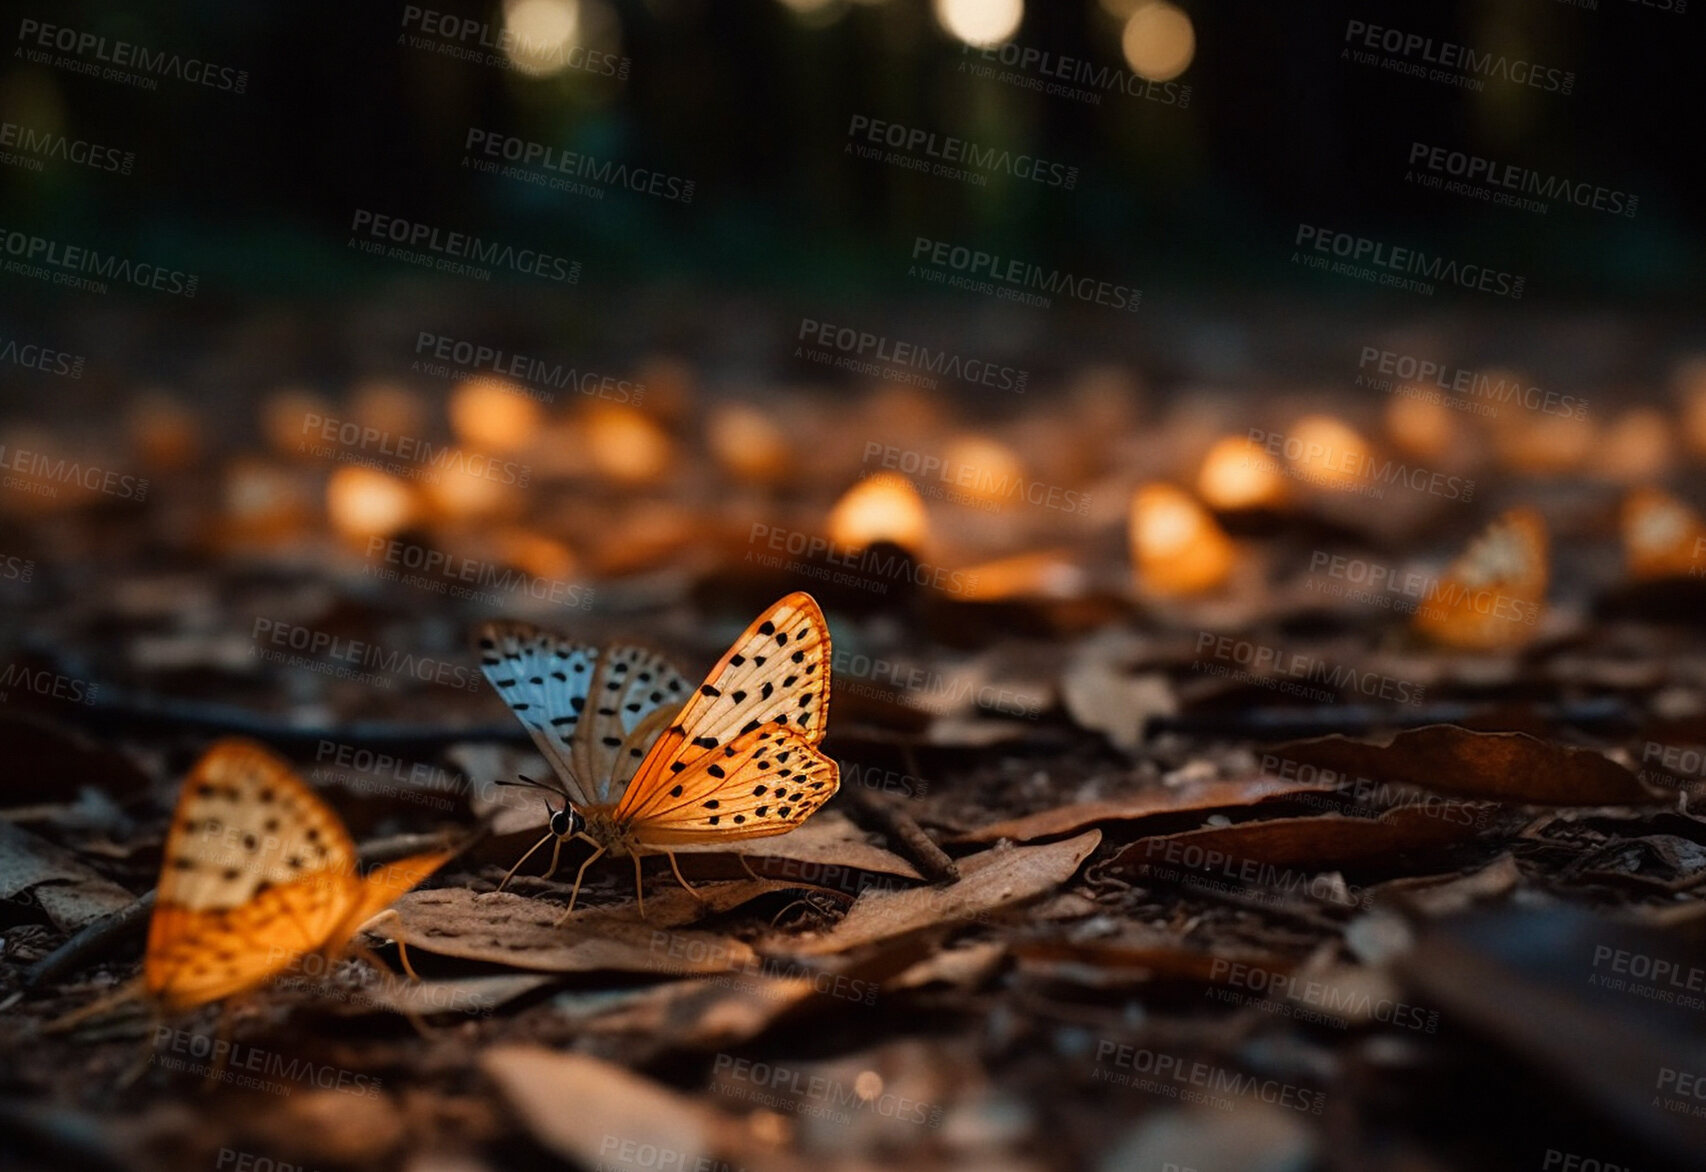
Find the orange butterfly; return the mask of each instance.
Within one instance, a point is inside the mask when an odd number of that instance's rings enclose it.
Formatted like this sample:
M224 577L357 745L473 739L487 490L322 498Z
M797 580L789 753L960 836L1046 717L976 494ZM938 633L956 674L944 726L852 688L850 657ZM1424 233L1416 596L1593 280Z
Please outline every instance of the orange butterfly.
M358 875L356 848L336 814L280 759L254 742L226 738L209 749L186 778L167 840L144 961L143 992L160 1007L174 1011L186 1010L257 987L306 955L342 953L361 927L444 864L454 851L438 851L407 857Z
M1483 530L1431 588L1412 618L1416 630L1451 647L1486 650L1517 646L1530 640L1544 607L1548 581L1548 533L1542 517L1530 508L1514 508L1500 515Z
M1621 515L1622 538L1630 577L1637 579L1652 579L1677 576L1698 576L1706 572L1706 527L1698 513L1676 498L1658 489L1649 487L1635 490L1625 500Z
M521 781L563 795L564 807L551 812L549 831L509 872L554 839L551 874L564 844L579 837L596 848L580 867L569 905L571 912L587 867L603 854L633 858L640 909L640 855L663 852L685 888L672 847L778 835L798 826L837 791L839 766L817 750L827 726L831 646L828 625L813 597L797 591L776 602L746 629L695 690L660 656L632 647L593 648L514 623L487 624L478 639L484 673L527 729L554 772L555 784Z

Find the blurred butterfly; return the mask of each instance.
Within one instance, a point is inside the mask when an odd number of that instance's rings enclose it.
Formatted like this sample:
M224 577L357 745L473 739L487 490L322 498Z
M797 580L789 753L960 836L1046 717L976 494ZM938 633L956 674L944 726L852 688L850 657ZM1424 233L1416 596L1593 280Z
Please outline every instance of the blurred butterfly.
M643 915L639 858L644 853L665 853L676 877L688 890L671 847L779 835L799 825L835 793L839 783L838 764L818 751L827 724L831 647L828 627L814 598L798 591L779 600L747 627L696 690L660 656L632 646L593 648L517 623L488 623L478 634L482 670L527 730L554 773L553 782L520 781L562 795L564 807L550 810L549 830L505 878L548 842L555 842L549 874L554 874L562 846L579 837L596 848L580 867L568 908L572 909L588 865L604 854L633 857L637 898Z
M1644 580L1706 573L1706 527L1698 513L1676 498L1658 489L1649 487L1635 490L1625 500L1621 515L1622 537L1628 571L1632 578Z
M334 957L344 951L359 929L446 862L454 851L438 851L411 856L358 874L356 848L338 817L280 758L253 742L230 738L216 743L195 766L184 783L166 843L144 961L143 992L162 1010L186 1010L257 987L308 954Z
M1466 548L1428 592L1412 618L1416 630L1450 647L1486 650L1518 646L1531 638L1544 607L1549 575L1547 530L1541 515L1529 508L1512 508L1493 520Z

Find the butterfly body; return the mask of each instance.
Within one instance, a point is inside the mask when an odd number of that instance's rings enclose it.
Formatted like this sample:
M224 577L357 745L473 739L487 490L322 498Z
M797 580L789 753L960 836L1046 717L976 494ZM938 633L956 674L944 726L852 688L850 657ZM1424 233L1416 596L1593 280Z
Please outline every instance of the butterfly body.
M563 796L563 809L552 809L550 832L525 857L555 839L552 872L563 844L580 837L597 848L581 869L603 854L637 860L644 854L667 854L674 868L673 847L781 834L800 824L838 789L838 766L817 749L827 721L830 645L828 627L814 599L798 591L778 601L751 624L695 690L660 657L632 647L591 648L516 623L487 624L479 638L482 668L554 769L555 785L522 778L522 782Z

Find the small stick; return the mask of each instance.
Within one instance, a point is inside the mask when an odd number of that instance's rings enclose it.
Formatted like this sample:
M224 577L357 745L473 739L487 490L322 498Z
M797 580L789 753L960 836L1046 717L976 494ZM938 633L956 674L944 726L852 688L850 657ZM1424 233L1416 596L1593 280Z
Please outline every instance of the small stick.
M155 901L155 892L151 890L131 904L85 926L56 949L27 968L22 976L25 988L33 988L75 966L94 959L133 934L140 934L147 922Z
M861 789L853 788L846 791L860 810L877 823L880 830L932 881L958 881L960 877L957 865L929 836L909 814Z

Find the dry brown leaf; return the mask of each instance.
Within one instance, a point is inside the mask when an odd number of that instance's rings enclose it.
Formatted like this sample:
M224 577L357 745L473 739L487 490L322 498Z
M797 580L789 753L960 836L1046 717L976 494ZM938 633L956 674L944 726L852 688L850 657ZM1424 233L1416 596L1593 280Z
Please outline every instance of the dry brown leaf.
M1406 904L1428 914L1438 916L1458 913L1480 903L1502 899L1519 885L1521 876L1513 856L1504 852L1486 865L1464 875L1405 877L1373 886L1372 891L1378 896L1399 895Z
M1344 775L1344 779L1367 778L1379 783L1401 783L1458 796L1528 804L1585 805L1647 804L1661 801L1629 771L1597 751L1550 743L1521 732L1478 732L1443 723L1400 732L1385 743L1362 742L1336 736L1290 743L1271 750L1276 756Z
M1475 832L1474 809L1458 805L1441 809L1402 806L1373 819L1335 815L1282 818L1206 828L1144 839L1127 846L1110 865L1118 872L1149 866L1215 870L1229 864L1246 862L1319 871L1341 866L1389 862L1397 852L1435 849L1464 840ZM1461 813L1463 817L1443 816L1448 809Z
M979 827L954 837L951 841L962 843L985 843L1004 838L1024 842L1076 832L1099 823L1133 821L1165 814L1253 805L1269 798L1330 789L1324 784L1281 780L1267 775L1237 780L1206 780L1173 787L1153 786L1133 794L1117 798L1061 806Z
M683 1168L716 1167L718 1122L710 1112L683 1096L615 1064L582 1054L561 1053L530 1045L499 1045L488 1050L480 1057L480 1068L496 1085L536 1141L557 1156L583 1167L653 1172L660 1167Z
M1090 659L1070 664L1062 679L1062 695L1067 711L1080 726L1104 734L1112 745L1131 753L1141 745L1147 721L1153 716L1177 715L1178 702L1168 677L1160 673L1132 674L1104 660Z
M754 971L663 984L624 999L585 1023L586 1032L638 1036L662 1048L696 1050L721 1049L740 1044L766 1031L774 1022L818 995L818 984L833 990L834 977L763 975L768 965Z
M717 933L682 931L677 927L771 891L786 889L790 884L751 880L700 886L706 904L681 889L666 889L646 901L647 918L642 920L633 904L577 911L558 928L561 906L506 893L477 894L462 887L409 892L395 906L403 921L399 935L414 949L541 972L621 971L659 973L719 972L757 959L744 942Z
M1071 839L1042 846L997 848L958 861L961 878L952 884L897 891L867 891L858 899L841 922L824 934L797 941L774 942L781 950L804 956L830 955L925 928L956 923L1037 896L1068 880L1100 842L1100 831L1090 831Z
M136 896L93 871L67 850L0 819L0 899L14 899L27 893L32 894L55 925L62 930L75 930L136 902Z

